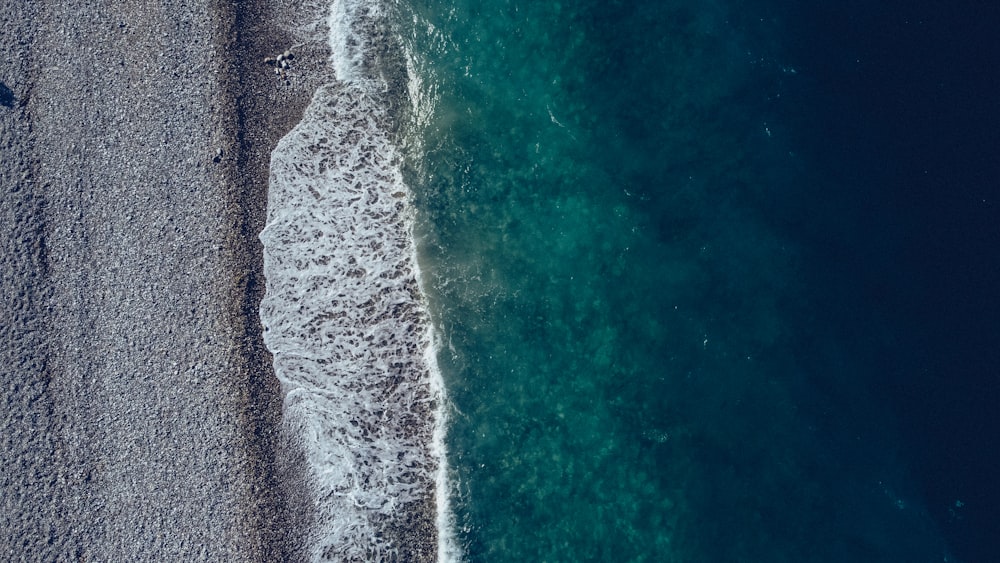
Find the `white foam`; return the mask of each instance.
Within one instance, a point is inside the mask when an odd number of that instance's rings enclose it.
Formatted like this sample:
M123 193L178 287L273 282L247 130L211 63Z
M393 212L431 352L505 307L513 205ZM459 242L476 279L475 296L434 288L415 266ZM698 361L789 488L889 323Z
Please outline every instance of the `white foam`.
M261 235L267 291L260 308L265 344L274 356L274 369L284 392L284 422L300 440L306 454L315 498L317 529L308 546L313 560L362 561L395 560L400 548L379 526L434 494L436 500L439 561L459 559L453 539L445 451L444 387L438 368L431 326L420 288L408 189L400 173L401 157L386 133L386 117L379 93L385 88L371 73L367 58L381 12L377 3L352 0L335 0L330 11L330 38L337 83L319 88L300 123L280 141L272 155L267 224Z
M338 81L357 83L369 79L372 70L370 62L375 50L374 42L379 39L378 29L384 18L384 14L381 3L377 0L334 0L330 7L329 24L330 35L329 40L332 51L332 62Z
M456 527L455 516L450 504L453 488L449 472L445 442L448 419L447 414L449 406L442 374L437 361L441 348L439 335L432 333L433 338L430 346L425 349L424 359L430 370L431 393L439 399L434 415L432 453L438 463L435 477L438 542L438 562L443 563L457 563L463 560L463 553L459 547L455 533ZM410 100L412 127L418 132L426 128L430 122L438 94L436 88L423 82L415 60L410 52L404 51L408 79L408 93ZM423 148L418 134L409 136L409 150L422 153ZM414 247L413 265L416 278L422 290L425 286Z

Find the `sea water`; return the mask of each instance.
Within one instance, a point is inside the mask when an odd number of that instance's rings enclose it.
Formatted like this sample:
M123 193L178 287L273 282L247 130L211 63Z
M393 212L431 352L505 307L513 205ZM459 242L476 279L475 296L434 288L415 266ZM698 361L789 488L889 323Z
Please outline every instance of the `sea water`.
M447 441L459 542L468 561L953 561L910 468L897 421L873 388L885 367L894 334L855 285L850 270L891 246L878 230L846 255L825 254L829 238L852 237L865 208L836 190L864 195L849 175L832 178L816 162L821 132L809 130L802 97L822 68L785 51L789 8L776 3L715 0L536 2L521 0L412 0L398 6L399 28L430 112L411 125L405 179L414 192L420 257L436 330L444 346L439 359L450 399Z
M894 258L905 230L891 214L874 220L864 198L880 192L871 154L847 148L865 142L828 123L850 121L858 105L838 105L837 82L820 73L861 63L860 51L834 42L811 59L788 47L815 33L795 28L824 10L762 1L529 2L521 0L404 0L334 3L330 25L338 83L320 90L302 123L276 150L266 243L269 292L261 312L287 394L286 415L306 444L322 519L314 540L317 557L389 560L399 551L378 534L379 517L402 509L435 487L441 561L954 561L941 534L942 513L962 519L963 501L927 506L927 484L913 475L913 444L883 391L912 361L902 316L892 317L867 286L878 262ZM386 112L386 72L375 56L387 40L400 42L407 60L405 82L408 110Z

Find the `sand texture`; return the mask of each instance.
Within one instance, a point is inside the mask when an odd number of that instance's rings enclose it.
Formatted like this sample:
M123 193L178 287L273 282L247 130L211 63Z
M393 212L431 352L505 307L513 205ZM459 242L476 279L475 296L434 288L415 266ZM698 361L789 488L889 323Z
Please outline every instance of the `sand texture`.
M302 503L294 455L279 446L280 397L261 338L256 314L262 288L258 233L263 224L268 156L275 142L296 122L320 76L309 76L310 59L323 60L321 47L302 48L299 67L285 83L260 61L290 46L292 40L271 26L260 2L227 3L202 0L47 2L1 0L0 9L0 415L0 560L210 561L296 560L298 537L310 525L295 507Z

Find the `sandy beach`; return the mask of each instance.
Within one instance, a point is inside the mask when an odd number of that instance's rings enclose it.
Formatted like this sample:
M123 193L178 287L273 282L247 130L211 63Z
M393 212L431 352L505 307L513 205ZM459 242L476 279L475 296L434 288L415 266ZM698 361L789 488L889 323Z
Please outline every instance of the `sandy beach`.
M262 344L257 311L263 289L259 233L263 225L269 155L277 140L294 125L323 76L324 44L297 46L295 66L282 79L262 60L294 45L262 2L165 1L152 5L134 0L55 3L5 0L0 7L0 287L3 297L0 332L0 560L159 560L264 561L300 559L300 538L310 528L295 454L280 444L281 399L268 354Z

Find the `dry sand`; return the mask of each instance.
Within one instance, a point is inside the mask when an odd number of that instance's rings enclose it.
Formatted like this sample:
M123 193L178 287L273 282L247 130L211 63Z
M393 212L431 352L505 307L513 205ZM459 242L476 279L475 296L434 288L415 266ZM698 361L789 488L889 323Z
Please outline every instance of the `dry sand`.
M257 312L263 286L258 233L263 226L268 157L276 141L297 121L314 88L323 80L324 45L300 46L288 84L261 60L292 46L262 2L101 0L56 2L0 0L0 414L0 560L155 560L268 561L298 559L302 533L309 529L295 455L279 444L280 399L269 356L261 343Z

